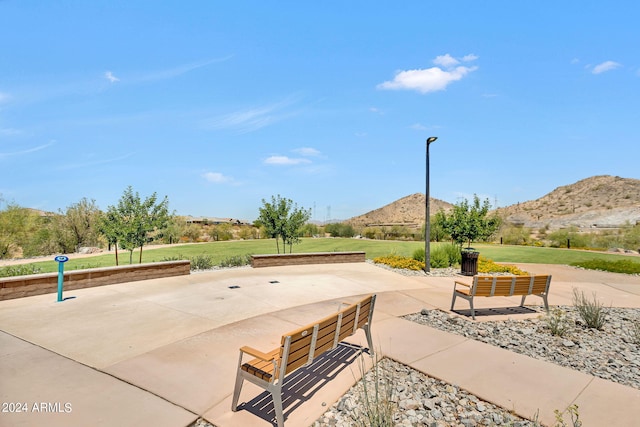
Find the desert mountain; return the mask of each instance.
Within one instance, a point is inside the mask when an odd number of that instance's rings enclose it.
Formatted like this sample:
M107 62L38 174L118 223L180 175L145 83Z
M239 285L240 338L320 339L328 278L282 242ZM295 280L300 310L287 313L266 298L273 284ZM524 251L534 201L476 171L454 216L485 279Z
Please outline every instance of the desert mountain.
M424 222L426 206L425 208L426 199L424 194L420 193L416 193L400 199L394 202L359 216L351 218L345 222L355 226L402 225L415 228L420 228ZM430 198L430 212L431 216L440 210L448 211L453 207L450 203L434 198Z
M559 187L546 195L538 199L498 209L498 213L509 222L531 228L540 228L548 225L550 229L555 229L573 226L584 228L616 228L629 223L634 225L640 221L640 180L607 175L585 178L573 184Z
M572 184L559 187L541 198L497 209L497 213L511 223L535 229L548 226L551 230L573 226L584 228L616 228L628 223L634 225L640 222L640 180L603 175L587 178ZM425 194L416 193L372 211L345 221L355 226L376 225L390 225L399 224L416 227L421 227L424 221L425 211ZM430 211L433 216L439 209L450 210L453 204L437 199L431 199Z

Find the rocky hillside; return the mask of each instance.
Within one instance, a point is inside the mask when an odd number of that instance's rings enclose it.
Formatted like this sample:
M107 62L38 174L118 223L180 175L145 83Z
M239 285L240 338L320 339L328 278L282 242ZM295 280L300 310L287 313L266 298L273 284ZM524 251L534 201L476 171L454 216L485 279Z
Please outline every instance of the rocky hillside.
M359 216L351 218L345 222L355 226L403 225L414 228L420 228L424 222L425 215L426 203L425 195L421 193L416 193L400 199L394 202ZM454 206L449 203L435 198L431 198L430 205L430 211L432 215L443 208L446 212Z
M558 187L550 193L538 199L498 209L499 214L511 223L523 225L532 228L537 228L547 226L552 229L574 226L585 228L615 228L628 223L635 224L640 221L640 180L614 176L604 175L587 178L570 185Z
M521 203L498 209L498 213L509 222L534 229L548 226L551 230L573 226L584 228L616 228L627 223L633 224L640 223L640 180L605 175L591 177L569 185L558 187L550 193L538 199ZM401 224L418 228L423 225L425 212L425 194L416 193L365 214L345 221L355 226ZM450 210L453 205L442 200L432 199L430 208L432 215L440 209Z

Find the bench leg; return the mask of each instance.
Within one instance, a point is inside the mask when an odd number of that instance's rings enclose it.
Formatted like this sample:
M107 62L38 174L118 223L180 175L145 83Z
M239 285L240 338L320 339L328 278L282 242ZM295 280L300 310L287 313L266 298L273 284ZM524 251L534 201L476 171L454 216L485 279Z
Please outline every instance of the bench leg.
M549 308L547 296L548 295L544 294L540 296L544 299L543 300L546 312L548 313L549 312Z
M239 398L243 383L243 378L239 371L236 377L235 388L234 386L234 391L231 408L233 412L237 412L237 406Z
M371 334L370 324L366 324L363 328L364 329L367 340L369 350L370 354L370 358L374 356L374 352L372 339Z
M280 387L273 388L271 391L274 407L277 427L284 427L284 419L282 402L281 389Z
M526 299L526 295L523 295L521 301L520 307L524 307L525 299Z
M456 293L455 288L453 292L451 307L450 310L453 311L456 298Z
M473 298L471 298L469 299L470 307L471 311L472 319L475 320L475 312L473 304Z

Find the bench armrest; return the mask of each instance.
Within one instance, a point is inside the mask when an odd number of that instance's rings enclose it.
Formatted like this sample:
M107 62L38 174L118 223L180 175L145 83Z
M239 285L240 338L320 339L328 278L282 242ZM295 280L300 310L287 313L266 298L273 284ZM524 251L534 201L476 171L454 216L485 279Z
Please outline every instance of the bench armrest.
M276 359L271 355L265 353L248 346L244 346L240 348L240 352L248 354L262 360L267 361L272 361Z
M458 281L454 281L454 287L455 289L456 285L459 285L464 286L470 288L471 286L470 284L463 282Z

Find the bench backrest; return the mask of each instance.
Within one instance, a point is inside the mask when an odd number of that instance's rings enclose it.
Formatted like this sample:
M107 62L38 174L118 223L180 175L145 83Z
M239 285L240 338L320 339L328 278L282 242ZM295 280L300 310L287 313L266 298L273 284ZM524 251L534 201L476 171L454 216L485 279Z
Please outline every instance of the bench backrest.
M348 306L334 314L330 315L319 321L295 330L282 336L280 351L281 368L279 378L283 378L289 373L302 366L312 363L314 359L325 352L335 348L342 340L355 333L357 329L371 322L375 300L375 295L371 295L356 303Z
M474 279L472 287L471 294L475 296L491 296L536 295L548 293L549 286L551 279L551 275L515 276L499 276L477 275Z

